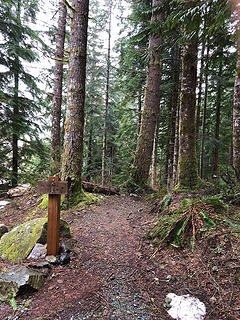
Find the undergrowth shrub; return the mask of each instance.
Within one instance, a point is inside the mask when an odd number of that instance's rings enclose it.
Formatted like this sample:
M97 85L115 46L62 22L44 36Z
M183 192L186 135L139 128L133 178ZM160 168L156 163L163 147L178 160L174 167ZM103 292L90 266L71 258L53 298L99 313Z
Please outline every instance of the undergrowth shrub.
M196 240L203 235L205 231L214 230L218 227L219 224L230 227L236 231L240 231L240 226L236 223L224 216L225 206L223 202L216 197L208 197L202 200L196 199L182 199L181 206L179 209L166 209L170 199L170 196L169 196L159 215L159 218L152 229L147 234L147 238L152 239L157 246L159 246L164 242L178 248L184 247L185 243L189 243L191 249L194 250Z

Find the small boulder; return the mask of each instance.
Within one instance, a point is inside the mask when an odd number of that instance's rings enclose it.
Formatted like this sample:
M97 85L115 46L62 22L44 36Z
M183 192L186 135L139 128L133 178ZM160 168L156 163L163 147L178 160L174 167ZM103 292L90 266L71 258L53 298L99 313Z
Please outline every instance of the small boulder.
M48 256L47 255L45 259L48 263L53 264L57 264L58 262L57 257L52 255Z
M14 197L18 197L23 195L27 192L30 191L31 187L28 185L22 185L24 186L20 186L10 189L7 193L8 197L12 198Z
M46 274L40 271L32 270L31 268L23 266L15 266L10 268L7 272L0 272L0 301L4 301L11 297L15 297L21 289L28 287L32 289L39 290L43 285L45 281Z
M8 232L8 228L3 224L0 224L0 239L3 235L4 234Z
M65 240L61 242L60 248L60 252L63 253L67 253L71 252L74 244L75 242L76 244L76 240L74 239L67 239L69 240Z
M41 218L37 219L34 219L16 227L9 232L3 235L0 240L0 258L15 262L20 261L27 257L37 242L40 242L40 239L44 238L46 231L44 228L44 224L46 224L47 218Z
M32 260L36 260L45 258L47 253L47 247L45 243L45 245L38 243L37 242L31 252L27 258L27 259Z
M62 253L60 256L60 257L59 261L60 259L60 263L61 265L65 265L69 263L70 263L70 254L68 253Z
M47 218L37 218L39 219L34 219L16 227L9 232L3 235L0 240L0 258L15 262L20 261L24 259L29 255L36 243L46 244L47 240ZM60 236L63 238L71 238L70 228L66 221L60 220Z

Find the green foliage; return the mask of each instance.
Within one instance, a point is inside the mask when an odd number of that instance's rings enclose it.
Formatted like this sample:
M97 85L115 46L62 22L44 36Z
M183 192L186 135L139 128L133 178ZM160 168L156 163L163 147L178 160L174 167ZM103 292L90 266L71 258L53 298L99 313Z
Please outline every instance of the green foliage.
M168 193L163 199L161 203L161 212L165 211L170 204L172 200L172 194L170 193Z
M44 196L43 194L40 198L38 206L39 209L46 209L48 206L48 196L46 193Z
M9 302L13 310L15 311L19 308L18 307L15 297L11 296L13 297L9 297Z
M184 247L187 242L193 251L197 239L202 235L204 231L209 231L217 228L219 223L223 225L227 225L232 228L240 230L240 225L239 225L223 215L219 214L220 208L222 213L225 207L221 200L217 199L217 197L209 197L204 200L195 199L193 200L185 199L182 200L182 206L178 209L164 211L160 216L159 221L157 221L152 229L148 232L147 237L154 240L157 246L158 246L164 242L178 248Z
M30 63L38 61L37 46L41 42L38 33L29 27L29 23L35 23L36 14L38 10L38 5L39 1L35 0L19 1L13 1L9 0L2 3L0 11L0 28L1 36L3 40L1 44L0 61L1 67L4 67L4 71L0 73L0 164L0 171L1 177L4 181L17 180L17 176L13 177L16 173L11 169L12 163L14 146L13 137L17 142L15 145L15 160L20 170L20 183L22 176L24 178L24 171L29 161L36 153L40 154L43 144L39 139L40 127L40 121L36 121L36 114L40 112L42 102L40 91L37 84L37 79L29 72L25 66L26 62ZM41 160L45 157L44 151L40 157Z
M203 201L209 206L213 207L215 212L220 214L224 212L226 210L226 206L222 200L217 196L207 196L209 197L204 197Z
M92 193L90 193L84 192L80 201L77 205L79 207L83 207L85 206L94 204L100 201L99 197L96 195Z

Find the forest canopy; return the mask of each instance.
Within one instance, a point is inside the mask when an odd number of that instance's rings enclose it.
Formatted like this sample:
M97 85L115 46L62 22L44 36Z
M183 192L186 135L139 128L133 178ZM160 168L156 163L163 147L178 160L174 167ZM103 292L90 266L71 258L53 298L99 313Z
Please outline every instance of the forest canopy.
M1 188L15 186L21 183L35 184L41 178L45 179L50 175L58 175L69 182L71 193L80 194L82 180L109 186L113 185L131 191L153 188L170 188L191 189L198 188L204 181L215 182L219 187L238 183L240 176L240 134L239 49L237 43L239 22L238 7L226 0L190 1L157 0L131 1L75 1L56 1L47 12L49 19L44 26L40 19L46 2L40 0L16 1L3 1L0 11L1 52L0 57L0 176ZM30 68L41 70L36 78ZM53 61L46 66L46 56Z

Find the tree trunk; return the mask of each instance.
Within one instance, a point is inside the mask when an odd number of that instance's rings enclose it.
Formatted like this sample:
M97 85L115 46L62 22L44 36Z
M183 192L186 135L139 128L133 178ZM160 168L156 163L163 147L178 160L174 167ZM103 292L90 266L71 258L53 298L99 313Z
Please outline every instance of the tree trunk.
M197 62L197 55L198 51L197 38L191 38L191 42L185 44L182 60L182 79L180 100L179 127L179 148L178 171L178 186L181 188L191 189L196 187L198 183L197 156L196 158L196 132L195 121L196 99Z
M219 139L220 119L221 106L222 90L222 81L221 76L222 78L222 69L223 67L222 60L220 60L218 76L217 92L216 105L216 114L215 133L215 143L213 157L213 175L217 175L218 171L218 164L219 146Z
M207 107L208 89L208 81L209 65L209 61L208 63L209 57L209 45L207 42L207 52L206 56L205 73L205 83L204 102L203 110L202 129L201 147L200 154L200 163L199 170L200 176L202 179L203 175L204 159L204 151L205 141L206 123L206 117Z
M88 146L87 163L87 168L86 172L87 170L86 179L89 183L91 179L92 156L92 138L93 132L92 125L90 122L90 126L88 140Z
M238 48L238 55L236 68L236 72L234 90L234 94L233 113L233 166L235 170L238 179L240 180L240 48Z
M102 184L104 187L105 183L105 169L106 161L107 141L107 126L108 116L109 96L109 87L110 73L111 53L111 23L112 7L112 3L110 3L109 19L108 38L108 47L107 64L107 68L106 87L106 96L105 101L104 120L104 128L103 135L102 154L102 173L101 171L102 179Z
M152 172L151 181L151 185L153 188L156 187L157 183L157 153L158 141L159 123L159 117L158 117L155 129L154 138L153 148L152 157Z
M139 91L138 102L138 134L139 136L141 126L142 110L142 96L141 91Z
M201 57L200 72L199 76L198 93L197 107L196 120L196 146L197 146L199 134L200 122L201 105L202 99L202 92L203 76L204 58L205 46L205 42L202 43Z
M52 110L52 118L51 141L51 174L54 175L58 174L60 172L61 144L61 116L62 94L63 66L64 50L65 35L66 23L66 18L67 10L66 6L62 0L59 0L59 13L58 26L56 36L56 50L55 55L54 80L54 90Z
M171 188L176 185L177 185L178 181L178 167L179 149L179 115L180 109L179 111L180 106L179 101L178 101L176 117L175 135L174 151L173 164L173 168L172 185L168 187L172 187Z
M239 1L235 0L229 1L232 5L232 9L236 18L236 22L237 22L236 26L237 42L238 40L237 47L237 56L236 71L234 89L233 113L233 122L232 120L233 131L232 148L230 148L230 163L232 162L234 168L236 173L237 179L240 180L240 23L239 19L240 13Z
M155 129L158 115L159 115L160 99L161 64L161 55L160 57L162 42L162 37L160 33L151 32L149 39L149 56L150 54L148 69L147 79L144 104L141 123L140 133L138 137L136 152L133 166L134 166L132 177L136 184L143 187L147 185L152 156L154 136ZM151 21L152 24L161 22L161 15L159 11L154 8L162 4L162 0L153 0L152 5L153 11Z
M177 46L174 50L173 54L172 71L172 79L173 85L171 95L171 106L169 124L169 140L168 145L167 168L167 186L171 189L173 185L173 172L174 154L176 126L177 115L177 111L179 103L179 89L180 71L181 67L180 62L180 55L181 51L179 46Z
M19 83L19 75L18 71L19 59L15 57L15 61L14 63L16 67L16 71L14 73L14 92L13 111L12 128L13 132L12 137L12 182L11 180L12 187L16 187L18 184L18 172L19 152L18 146L19 134L19 101L18 97Z
M18 146L19 134L19 120L20 122L19 115L19 57L15 54L14 63L15 68L14 73L14 88L13 107L12 128L12 176L11 181L12 187L16 187L18 184L18 178L19 156L19 150ZM21 0L18 0L17 3L16 13L16 17L19 27L21 24L20 16L21 12ZM17 35L16 36L15 41L16 41L15 45L18 46L20 41Z
M68 181L69 185L69 201L71 204L78 203L79 199L82 195L81 181L82 173L83 143L84 119L85 88L86 70L87 29L88 23L89 0L73 0L72 5L72 19L70 35L70 51L69 60L68 83L68 96L65 126L64 151L62 161L62 179Z

